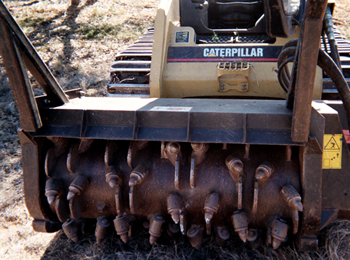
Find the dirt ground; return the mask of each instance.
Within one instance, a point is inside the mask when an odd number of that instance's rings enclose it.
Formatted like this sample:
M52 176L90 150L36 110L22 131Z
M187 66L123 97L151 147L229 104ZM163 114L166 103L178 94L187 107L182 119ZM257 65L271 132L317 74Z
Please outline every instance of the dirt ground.
M162 237L161 242L153 246L149 245L147 231L141 228L138 236L131 238L129 244L123 244L115 234L99 245L93 235L84 235L78 243L73 243L61 232L53 234L43 234L32 231L31 218L26 211L23 194L21 150L17 136L17 130L20 126L18 111L0 58L0 217L0 259L172 259L350 259L350 221L338 221L322 232L320 238L321 246L318 251L310 253L298 253L293 245L281 248L276 251L266 247L255 249L245 246L235 235L225 247L218 247L212 237L205 237L202 248L198 250L192 248L185 237ZM70 5L68 0L36 0L32 1L4 1L7 6L62 86L66 89L80 87L90 96L104 95L109 78L109 67L116 53L137 39L153 22L159 0L84 0L76 7ZM339 0L335 21L343 34L350 38L350 23L347 0ZM41 93L35 82L31 79L36 95Z

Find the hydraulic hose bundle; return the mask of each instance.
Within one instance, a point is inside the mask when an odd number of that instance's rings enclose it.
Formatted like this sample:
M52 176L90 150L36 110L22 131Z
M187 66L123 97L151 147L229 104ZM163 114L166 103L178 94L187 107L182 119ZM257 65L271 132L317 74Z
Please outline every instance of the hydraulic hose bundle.
M347 122L350 127L350 92L349 87L345 78L341 70L334 60L324 51L320 49L319 52L317 65L331 78L335 85L343 102L344 107L347 117ZM282 88L286 92L288 92L291 81L291 77L290 72L287 66L288 62L295 62L297 58L295 58L298 47L298 39L293 39L285 44L278 58L278 79Z

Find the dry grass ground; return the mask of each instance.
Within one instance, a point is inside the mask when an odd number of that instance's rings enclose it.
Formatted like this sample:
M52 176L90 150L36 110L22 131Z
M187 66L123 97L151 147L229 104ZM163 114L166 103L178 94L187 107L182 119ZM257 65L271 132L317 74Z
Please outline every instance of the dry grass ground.
M335 12L334 23L347 38L350 39L350 20L349 11L350 9L348 0L337 0L336 3L337 1Z
M322 233L323 243L317 252L300 254L296 252L293 245L275 251L265 247L255 250L243 245L237 237L232 238L225 247L216 246L211 237L205 237L202 250L194 250L185 238L181 237L170 238L164 237L159 244L152 246L148 245L148 233L141 228L140 233L127 244L123 244L115 234L100 244L96 244L93 235L84 235L79 243L73 243L61 232L54 234L44 234L32 232L31 219L24 205L20 147L16 131L20 125L17 109L0 59L0 217L0 259L153 259L157 258L168 259L333 259L350 259L350 221L340 221L335 223ZM5 1L6 5L35 46L40 55L53 72L62 86L68 89L78 87L83 88L88 95L103 95L109 78L109 67L117 52L137 39L154 20L158 0L88 0L84 0L76 7L69 6L69 0L35 0L33 1ZM347 0L338 0L337 18L336 23L341 27L344 34L350 36ZM40 93L33 80L36 93Z

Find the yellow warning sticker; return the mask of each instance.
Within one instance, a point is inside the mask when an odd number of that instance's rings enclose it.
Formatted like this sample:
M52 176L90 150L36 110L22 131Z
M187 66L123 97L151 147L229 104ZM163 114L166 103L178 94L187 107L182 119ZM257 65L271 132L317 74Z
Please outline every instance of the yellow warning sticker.
M324 169L341 169L342 147L342 134L325 134L324 137L324 141L322 167Z

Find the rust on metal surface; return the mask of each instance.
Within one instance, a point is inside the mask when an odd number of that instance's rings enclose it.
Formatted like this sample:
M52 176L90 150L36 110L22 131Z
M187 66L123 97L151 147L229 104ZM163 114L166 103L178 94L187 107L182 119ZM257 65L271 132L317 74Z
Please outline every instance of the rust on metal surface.
M14 43L17 46L18 50L21 53L16 59L14 55L9 59L5 62L5 68L7 61L11 64L17 63L17 59L18 57L20 61L24 66L22 66L22 71L17 71L15 72L19 78L22 78L22 73L26 73L25 67L24 69L25 65L30 72L34 77L38 83L43 89L47 95L47 99L51 106L56 106L64 104L69 102L67 97L47 66L40 57L28 39L2 2L0 2L0 12L1 20L7 23L1 23L9 29L7 31L12 33L12 43L8 43L7 47L8 46L13 46ZM2 44L0 44L2 47L6 48L6 46ZM0 33L1 37L6 34ZM7 55L7 53L2 53L2 55ZM11 68L9 66L7 70ZM31 111L35 113L35 110ZM23 92L23 94L27 92ZM18 100L16 96L16 100ZM35 109L35 107L31 108ZM9 58L8 56L5 57Z
M67 195L67 200L71 200L72 199L76 197L74 196L80 196L84 191L89 183L89 181L87 177L83 175L79 175L75 177L73 181L70 185L69 187L69 191Z
M56 167L51 167L50 177L46 187L48 199L55 196L57 206L54 210L60 220L92 218L100 219L101 215L108 219L114 218L114 225L118 234L123 241L127 241L130 223L127 213L137 217L151 216L149 228L151 242L154 243L161 234L163 224L167 215L176 223L182 234L188 234L187 226L199 226L209 234L213 233L218 236L218 242L222 243L228 235L226 228L233 226L243 241L248 241L249 226L254 227L259 230L263 228L272 216L279 215L291 222L295 216L280 195L281 187L292 185L298 192L299 186L298 169L295 156L290 161L286 161L286 151L284 146L265 147L263 152L255 147L251 147L249 160L244 159L245 151L245 145L229 145L226 150L222 150L220 144L211 144L206 153L205 159L198 165L195 183L195 194L190 184L192 148L189 144L180 144L176 147L176 152L181 150L181 165L182 189L177 191L173 184L173 164L168 160L161 159L161 142L149 142L147 146L141 150L134 160L137 167L131 171L127 161L130 142L119 142L116 150L107 149L111 144L102 140L96 141L84 152L83 161L77 165L76 174L72 175L67 166L66 159L69 154L70 146L64 146L65 152L60 151L55 161ZM254 197L254 183L258 183L259 197L258 212L265 217L255 218L250 204ZM107 178L105 172L118 172L118 184L112 189ZM143 154L154 154L147 163L147 167L143 165ZM97 234L99 240L103 240L104 228L98 227ZM69 196L60 190L56 179L60 180L61 184L68 191ZM200 237L197 233L193 239L195 247L199 246ZM119 158L117 163L111 164L114 158ZM275 160L273 166L266 161ZM228 156L234 152L236 157ZM211 171L215 164L216 171ZM281 200L272 199L280 196ZM243 159L245 163L243 172Z
M110 227L110 223L108 219L104 217L102 217L98 219L96 226L95 234L97 243L100 243L107 237L109 228Z
M207 197L204 204L204 217L206 225L206 230L208 235L212 234L211 233L211 221L215 214L217 213L219 205L219 195L216 193L212 193L207 196Z
M256 170L255 174L254 191L254 195L252 211L253 215L256 215L258 210L258 203L259 193L259 189L265 186L272 174L274 170L274 168L272 164L268 162L265 162L265 163L259 166Z
M33 220L32 224L33 230L37 232L41 232L50 233L59 231L62 227L62 223L58 222L53 222L45 220Z
M179 225L172 223L168 223L168 232L167 232L169 236L172 236L180 231Z
M238 192L238 203L237 207L238 209L242 209L243 194L243 182L244 174L243 167L243 163L241 160L230 155L226 159L226 166L228 167L230 174L232 178L235 182L236 184L236 188ZM246 158L246 153L245 156Z
M164 149L164 142L162 142L161 151L161 158L165 158L170 160L169 161L173 164L175 168L174 177L174 183L175 189L179 190L180 188L180 167L181 153L181 149L179 143L175 142L168 142Z
M81 218L82 215L84 210L84 205L82 205L81 198L78 196L71 199L69 201L69 205L70 215L72 218L77 220Z
M219 246L224 246L226 241L230 238L230 234L229 230L225 227L217 227L216 230L216 241Z
M167 208L168 212L175 223L176 224L178 224L180 220L180 215L183 210L184 212L184 204L181 197L177 194L170 194L167 200Z
M288 229L289 228L286 222L283 220L279 218L275 218L275 217L271 219L271 223L269 223L269 235L271 235L271 238L269 239L271 242L272 246L274 249L278 249L281 244L281 243L285 241L287 237Z
M309 134L311 111L311 104L317 64L318 52L319 52L318 47L320 44L320 37L322 29L323 20L327 5L327 0L318 0L314 1L307 1L306 6L304 19L301 25L301 31L299 39L298 64L298 68L295 87L294 108L293 115L292 138L294 142L307 142Z
M283 101L259 100L175 99L117 99L81 98L69 103L65 96L49 74L45 74L45 67L38 65L34 54L22 48L26 43L16 31L1 19L0 51L8 62L7 69L16 64L15 72L10 79L12 85L18 83L26 92L23 97L16 97L17 104L24 98L27 105L20 107L21 119L29 121L23 124L26 131L19 132L22 145L26 201L30 214L34 217L33 226L38 231L53 231L61 226L66 235L74 241L78 241L85 219L97 220L95 232L97 243L101 242L109 233L112 218L118 236L126 243L133 230L133 220L141 220L149 231L151 245L165 232L171 235L180 232L187 236L192 246L199 249L202 243L204 229L208 235L215 234L217 242L222 246L229 237L233 229L244 243L248 241L254 246L261 244L262 235L266 235L265 242L276 250L287 239L288 233L294 234L301 250L316 247L318 231L337 217L350 217L350 203L346 195L350 188L350 155L345 140L341 138L344 149L336 156L342 156L342 169L321 169L324 162L322 155L327 148L323 142L324 135L341 134L343 130L338 113L349 113L348 88L345 80L323 52L318 52L319 38L326 1L307 1L305 18L302 25L300 39L288 42L281 54L279 77L289 92L289 105L294 102L294 113L285 107ZM118 56L112 67L113 77L108 92L147 95L153 34L153 28L141 40ZM334 110L325 103L311 103L317 53L320 57L319 63L332 68L332 79L343 86L339 91L344 97L345 112L340 109ZM25 74L25 64L32 73L53 103L40 106L38 111ZM129 71L137 73L134 81L127 86L120 84L118 76ZM154 111L153 107L191 107L191 112ZM291 75L283 66L288 63L285 58L296 63ZM212 124L213 117L223 124ZM18 46L14 38L21 41L22 45Z
M149 173L149 171L145 166L140 164L131 172L129 182L129 188L130 186L129 195L129 202L131 214L136 212L134 201L134 190L135 186L140 184L142 183Z
M0 52L3 58L3 62L7 72L8 77L10 82L13 87L13 93L18 104L18 108L20 115L21 123L24 130L30 132L34 132L43 125L42 124L37 105L34 98L34 94L31 86L29 80L27 71L25 68L23 60L21 56L22 55L16 45L11 32L0 13Z
M159 237L161 236L162 226L164 222L164 221L163 217L157 214L154 214L151 219L150 222L149 232L150 236L150 244L154 244Z
M60 180L53 178L51 178L47 180L45 186L45 195L51 208L54 206L54 201L55 203L56 198L59 194L63 192L62 184Z
M191 146L193 150L191 156L190 184L191 188L194 188L195 186L195 174L196 166L201 163L204 159L205 158L205 154L209 148L209 145L204 143L192 143Z
M137 155L138 151L143 149L143 148L147 146L148 142L146 141L137 141L135 142L131 142L129 147L128 152L127 161L130 168L130 169L134 169L133 164L132 162L136 159L134 159Z
M286 186L284 186L281 190L281 195L283 199L293 212L293 234L295 234L298 232L299 224L299 212L303 212L303 206L301 202L301 197L300 195L291 184Z
M75 242L78 242L79 237L81 234L81 229L80 231L81 225L81 221L79 221L72 219L68 219L67 221L63 223L62 228L64 232L68 238Z
M315 138L309 140L306 147L300 148L300 159L301 161L300 178L302 186L302 190L301 195L303 199L303 210L301 232L301 236L299 242L299 248L309 248L309 246L303 244L304 238L313 238L317 241L317 235L321 225L322 203L322 150Z
M70 217L70 213L69 202L66 200L64 195L60 195L62 196L58 196L55 201L55 208L54 212L56 213L59 220L59 221L63 223L64 222Z
M194 248L199 249L201 249L200 248L202 244L203 237L202 236L204 229L204 227L197 225L192 225L190 229L187 232L187 237L188 237L191 244Z
M244 243L247 241L248 235L248 224L249 226L248 215L243 211L236 211L232 216L232 220L235 231L236 232L237 232L240 238Z
M249 229L247 239L249 242L253 242L257 240L259 236L259 234L258 230L254 229Z
M122 216L118 216L114 219L113 223L114 222L115 229L117 233L117 235L119 235L121 239L124 243L127 243L128 239L129 225L129 220L127 215L125 214Z
M109 219L115 218L114 224L118 234L123 241L127 240L130 225L126 213L141 219L152 215L150 229L152 243L156 241L162 232L163 222L173 219L181 233L188 234L187 228L196 225L217 236L218 243L224 243L225 236L220 233L222 228L233 227L243 241L248 241L258 245L262 234L267 233L267 243L276 248L283 242L286 230L284 221L292 226L290 233L298 232L302 235L300 241L308 241L318 233L321 215L309 215L317 213L311 209L316 206L321 210L320 202L321 192L315 185L317 181L321 184L320 173L321 154L318 140L314 140L305 148L282 146L264 146L250 145L249 159L245 159L246 144L230 144L224 151L221 144L210 144L203 160L197 167L195 193L190 185L192 146L188 143L178 143L178 146L166 145L170 153L175 146L175 152L181 151L181 158L177 159L181 167L181 191L174 188L174 166L169 159L161 159L162 142L150 142L133 158L133 164L138 165L132 172L127 161L130 142L124 141L115 141L95 140L84 151L73 176L66 163L72 144L79 144L81 140L65 138L58 139L37 137L36 142L49 142L52 148L42 151L41 155L43 159L50 149L53 158L49 164L49 177L41 170L47 182L46 189L48 197L55 197L55 207L50 209L62 221L69 219L99 218L103 216ZM118 184L112 189L105 177L109 172L118 173ZM323 120L320 126L312 128L311 134L317 137L322 136L324 124ZM80 194L68 203L67 192L70 188ZM74 181L79 176L85 176L89 181L87 186L86 181ZM163 228L174 234L177 228L167 226ZM278 228L275 232L270 226L266 231L267 223L272 223ZM194 245L199 246L200 236L195 234ZM333 120L333 115L328 112L326 119ZM258 198L256 205L252 206L254 198ZM313 121L322 110L313 115ZM154 220L153 216L163 216L159 219ZM52 184L58 179L62 184ZM77 148L73 152L82 155ZM331 206L330 201L326 200L327 207ZM299 184L308 189L308 194ZM309 190L313 186L314 196ZM145 155L151 155L146 162ZM90 207L80 207L88 203ZM278 215L278 220L270 221ZM128 194L132 191L131 201ZM313 171L312 175L304 174ZM206 219L211 220L208 226ZM44 168L44 162L40 166Z

